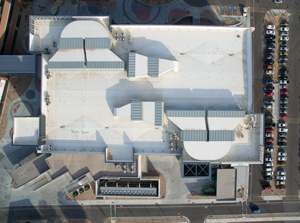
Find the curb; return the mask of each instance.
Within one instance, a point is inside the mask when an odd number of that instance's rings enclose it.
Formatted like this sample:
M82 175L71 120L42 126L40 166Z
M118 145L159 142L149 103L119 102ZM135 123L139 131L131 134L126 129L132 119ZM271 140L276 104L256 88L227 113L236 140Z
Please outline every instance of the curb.
M106 223L110 220L125 219L151 219L156 218L161 219L172 218L176 218L180 217L181 218L185 218L189 223L190 221L186 216L180 215L178 216L153 216L137 217L109 217L103 222Z
M173 0L170 2L165 4L157 5L152 5L144 3L139 0L136 1L140 3L142 3L140 4L150 7L148 6L153 7L158 7L167 6L175 2L177 0Z

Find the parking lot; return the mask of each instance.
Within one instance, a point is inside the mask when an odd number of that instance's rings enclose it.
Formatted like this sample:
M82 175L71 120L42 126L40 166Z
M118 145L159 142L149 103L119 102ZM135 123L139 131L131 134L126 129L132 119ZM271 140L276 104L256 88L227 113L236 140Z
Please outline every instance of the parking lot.
M286 108L279 108L281 110L287 110L287 112L280 113L288 116L287 118L273 119L275 123L280 122L280 123L284 122L288 124L288 132L286 138L282 133L280 138L285 138L287 142L282 141L282 145L288 144L284 146L277 147L278 128L274 126L273 141L273 145L274 151L265 153L265 154L272 153L274 172L272 178L276 178L277 171L286 171L286 178L285 183L287 198L296 197L295 195L298 195L299 183L299 142L299 104L300 100L299 93L299 82L297 73L295 71L299 65L294 61L299 60L299 55L296 55L296 48L299 49L299 35L297 35L299 31L296 26L299 22L298 17L292 14L290 17L289 31L289 50L287 55L280 55L280 49L276 48L274 50L274 63L275 67L274 72L274 79L271 74L266 74L264 67L265 67L265 60L266 42L265 38L266 32L266 26L261 22L264 18L264 13L255 13L255 20L258 21L255 26L256 30L253 34L253 43L254 41L253 55L257 55L261 54L261 56L254 56L254 74L253 78L254 88L254 98L258 99L254 103L254 112L266 112L268 114L274 114L272 107L264 109L264 104L272 104L275 110L275 104L278 103L278 107L282 104L287 104ZM262 82L266 79L273 80L275 83L280 81L280 77L275 73L281 69L280 64L276 65L276 51L278 52L277 57L284 56L288 56L287 64L282 65L290 72L284 72L281 75L287 76L285 81L289 81L288 87L285 89L279 89L279 97L281 97L280 90L289 90L289 99L282 103L277 101L270 103L264 103L263 100L274 100L275 97L268 97L262 96L264 87L273 85L267 85ZM276 180L266 181L265 170L264 165L252 165L251 170L252 174L250 187L252 188L251 193L251 197L260 196L263 188L262 187L270 183L276 185ZM286 165L277 165L278 151L287 153ZM276 38L275 40L276 44L283 41L278 41L280 37L278 28L275 28ZM272 123L271 119L266 119L266 123ZM272 89L266 91L272 92Z

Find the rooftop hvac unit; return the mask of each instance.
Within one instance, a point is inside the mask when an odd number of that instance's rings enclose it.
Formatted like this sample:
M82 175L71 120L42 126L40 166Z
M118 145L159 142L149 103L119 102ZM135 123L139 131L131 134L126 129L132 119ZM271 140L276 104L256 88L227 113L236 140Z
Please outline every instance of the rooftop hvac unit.
M50 97L51 96L47 96L46 99L46 105L49 106L51 104Z

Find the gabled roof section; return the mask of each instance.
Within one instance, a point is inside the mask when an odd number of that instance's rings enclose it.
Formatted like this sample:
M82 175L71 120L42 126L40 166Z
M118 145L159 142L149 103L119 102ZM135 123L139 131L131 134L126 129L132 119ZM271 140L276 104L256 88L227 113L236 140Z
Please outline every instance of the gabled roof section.
M85 48L88 49L103 49L108 48L106 49L111 49L111 40L108 38L86 38L85 41Z
M207 141L207 131L197 130L184 130L186 131L181 131L181 140L184 141Z
M106 70L114 70L112 71L120 70L124 70L124 63L121 61L87 61L87 63L86 68L89 69Z
M83 49L83 39L81 38L60 38L58 42L58 49Z
M180 109L167 109L166 113L167 117L205 117L205 110L196 110Z
M128 55L127 73L127 77L135 77L135 62L136 54L132 52L131 51Z
M156 101L155 104L155 126L161 126L163 125L163 121L164 107L164 103L161 101Z
M133 100L131 103L131 120L137 121L141 121L142 119L142 102L138 100Z
M209 131L209 141L235 141L235 131L219 130L221 131Z
M48 64L48 69L50 70L52 70L57 69L55 70L64 69L84 69L84 62L78 61L55 61L51 62L51 60Z
M152 78L158 78L159 76L159 58L157 57L149 57L148 60L148 76L150 76Z
M245 117L245 110L208 110L207 113L207 117L234 117L232 118L241 117Z

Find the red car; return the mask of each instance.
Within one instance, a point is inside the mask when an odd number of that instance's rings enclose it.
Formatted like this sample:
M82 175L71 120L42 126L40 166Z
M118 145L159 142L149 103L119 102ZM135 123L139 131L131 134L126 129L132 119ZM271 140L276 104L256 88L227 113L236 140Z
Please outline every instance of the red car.
M280 114L280 118L287 118L289 116L285 114Z
M266 138L265 141L268 142L273 142L275 140L272 138Z
M273 188L270 186L263 186L263 189L266 190L271 190Z
M289 94L289 90L281 90L280 93L283 94Z
M274 96L274 93L272 92L265 92L264 95L267 96Z
M276 185L276 189L285 189L285 186L281 185L277 186Z
M280 165L286 165L286 162L282 161L281 161L276 162Z
M274 129L267 128L266 127L265 132L274 132Z

